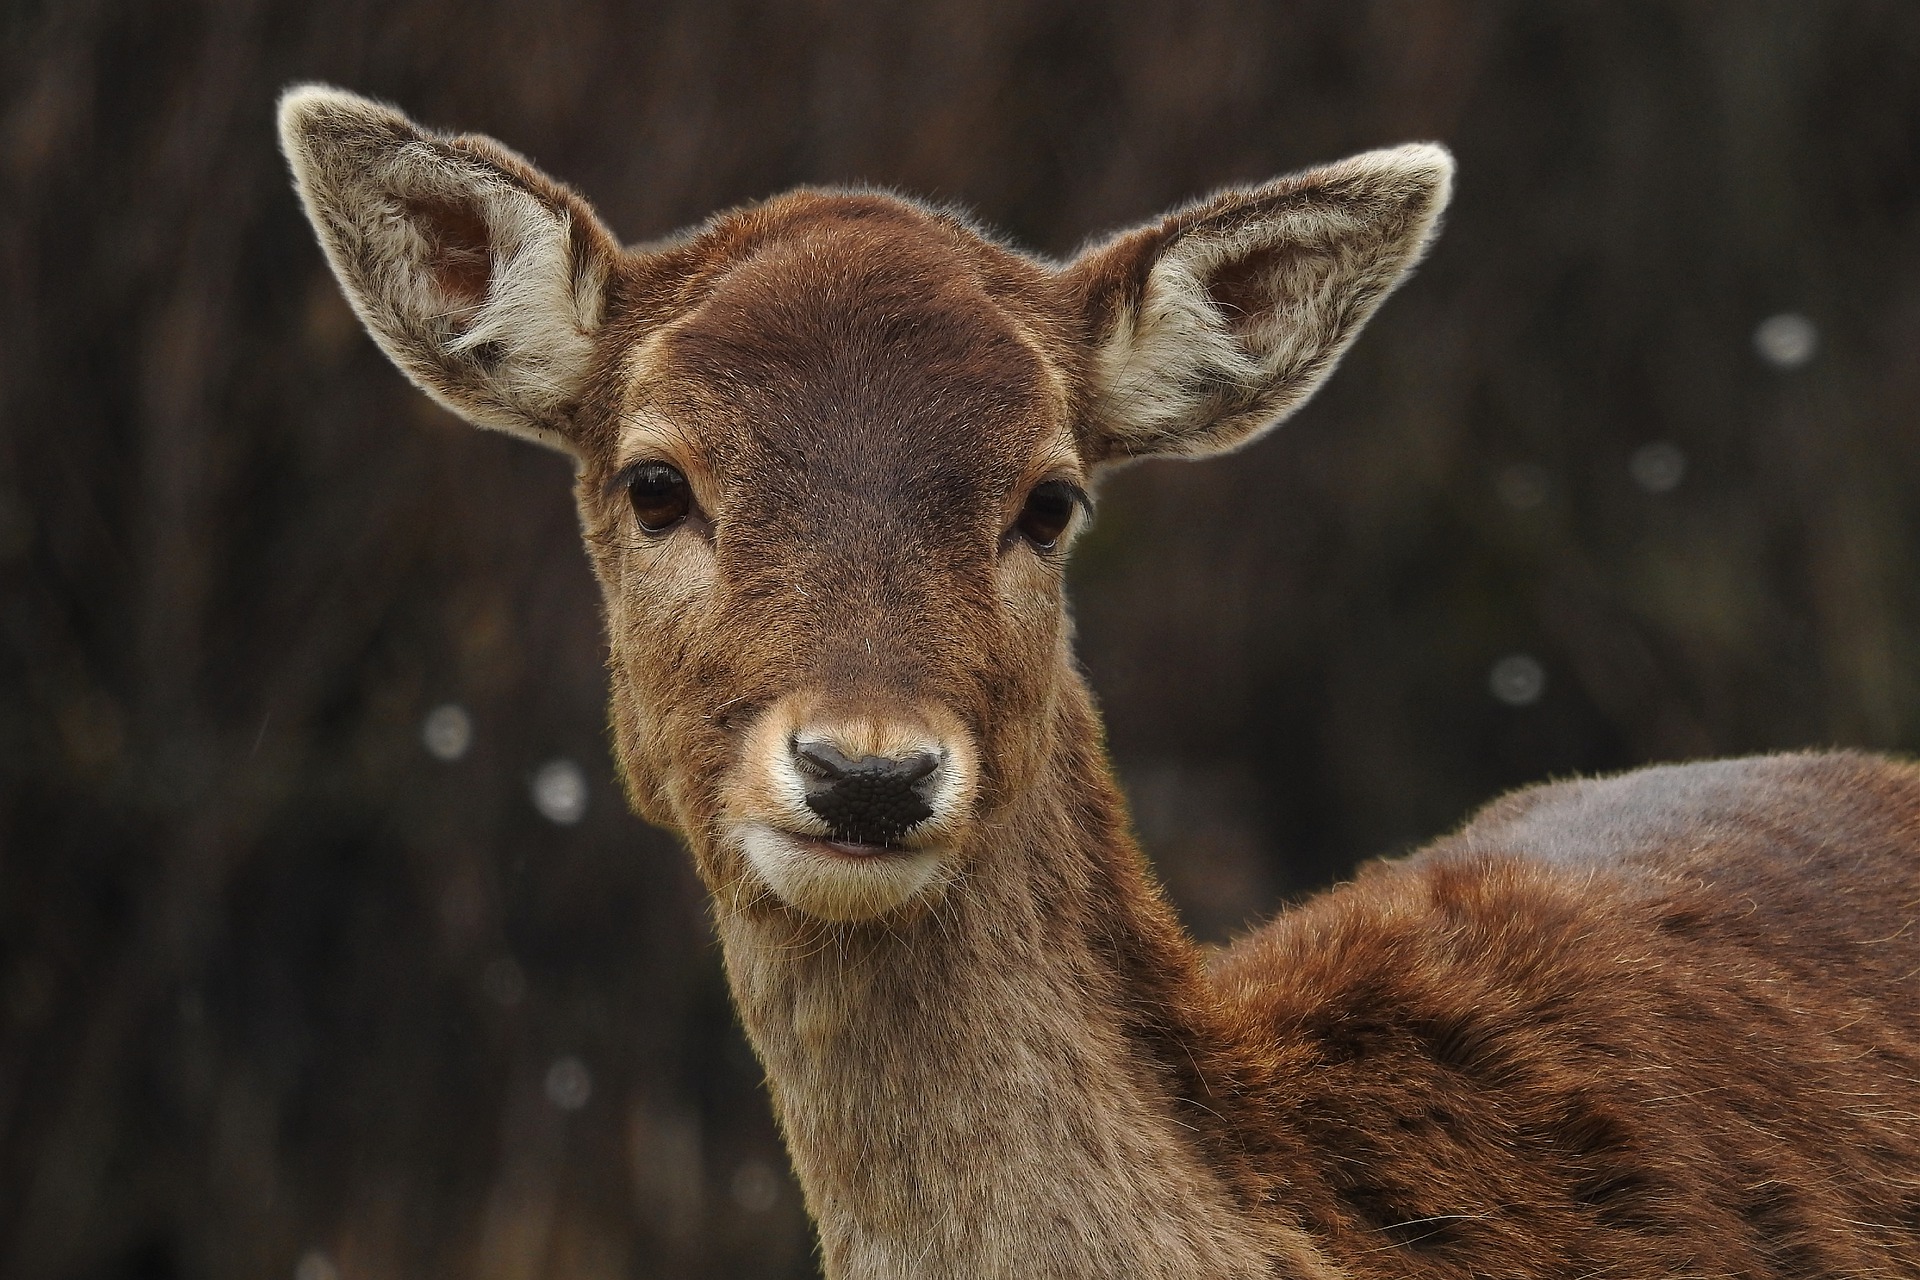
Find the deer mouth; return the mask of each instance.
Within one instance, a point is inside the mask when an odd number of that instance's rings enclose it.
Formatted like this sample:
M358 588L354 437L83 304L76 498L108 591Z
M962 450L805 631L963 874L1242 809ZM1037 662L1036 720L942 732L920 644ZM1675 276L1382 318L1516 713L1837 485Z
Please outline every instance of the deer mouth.
M886 843L872 843L808 836L797 833L789 833L796 841L813 846L832 856L863 860L910 856L914 855L917 851L898 844Z
M834 921L853 922L879 917L931 891L937 893L947 880L948 852L940 848L866 843L798 833L784 827L749 821L732 828L731 841L741 852L749 870L781 900L807 914Z
M880 842L846 838L836 834L825 835L798 831L782 827L772 827L772 831L793 844L821 857L862 862L882 861L890 859L908 859L926 856L931 852L928 848L897 841Z

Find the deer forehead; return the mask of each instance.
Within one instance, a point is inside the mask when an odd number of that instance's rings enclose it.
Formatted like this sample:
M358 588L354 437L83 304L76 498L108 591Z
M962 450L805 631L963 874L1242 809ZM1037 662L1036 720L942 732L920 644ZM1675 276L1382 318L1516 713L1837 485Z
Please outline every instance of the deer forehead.
M690 246L706 262L672 264L685 282L669 312L625 338L611 466L667 455L725 502L795 509L813 503L903 506L948 519L992 513L1042 473L1080 471L1072 430L1074 346L1061 331L1046 276L1031 263L946 220L883 197L805 194L778 210L738 215Z

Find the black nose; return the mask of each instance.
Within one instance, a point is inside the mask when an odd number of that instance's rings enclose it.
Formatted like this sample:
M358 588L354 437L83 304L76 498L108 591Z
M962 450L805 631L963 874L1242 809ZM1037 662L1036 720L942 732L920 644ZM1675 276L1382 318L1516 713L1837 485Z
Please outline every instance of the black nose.
M923 751L900 757L868 756L852 761L826 742L795 742L791 747L801 773L810 779L805 804L830 826L833 839L868 845L891 845L912 828L932 816L932 808L916 786L939 769L939 757Z

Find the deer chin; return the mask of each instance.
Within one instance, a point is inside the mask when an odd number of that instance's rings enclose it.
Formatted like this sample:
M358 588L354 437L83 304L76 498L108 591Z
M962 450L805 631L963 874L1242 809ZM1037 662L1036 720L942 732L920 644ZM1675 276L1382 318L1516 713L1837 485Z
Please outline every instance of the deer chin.
M949 881L945 851L937 847L898 848L850 844L784 830L759 822L742 822L731 829L729 836L759 880L785 904L808 915L836 923L857 923L881 917L913 903L936 897Z

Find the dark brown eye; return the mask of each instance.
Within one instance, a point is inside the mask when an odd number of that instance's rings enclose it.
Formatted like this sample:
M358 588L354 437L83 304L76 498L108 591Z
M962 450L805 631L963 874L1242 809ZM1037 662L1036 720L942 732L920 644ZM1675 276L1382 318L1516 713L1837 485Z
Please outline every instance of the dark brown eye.
M1018 532L1038 549L1047 550L1056 545L1070 523L1078 500L1078 492L1068 483L1061 481L1046 481L1036 486L1029 494L1016 523Z
M692 492L686 477L677 468L662 462L646 462L632 469L628 483L629 499L641 529L650 534L664 533L687 517L692 507Z

